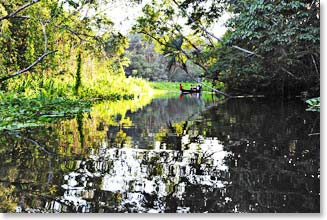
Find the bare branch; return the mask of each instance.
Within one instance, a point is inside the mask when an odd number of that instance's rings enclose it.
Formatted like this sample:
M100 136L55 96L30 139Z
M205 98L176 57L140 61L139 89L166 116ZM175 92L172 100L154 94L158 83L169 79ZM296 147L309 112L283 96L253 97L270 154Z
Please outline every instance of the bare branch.
M28 16L23 15L21 16L12 16L9 18L16 19L32 19L32 18Z
M319 71L314 57L311 53L311 57L316 71L317 75L319 75Z
M37 64L42 61L45 57L58 51L56 50L52 51L50 51L46 53L45 53L36 60L30 65L24 69L12 74L8 76L6 76L2 78L0 78L0 83L1 83L7 80L22 74L22 73L26 72L30 70Z
M254 55L259 57L262 58L261 56L256 54L253 52L248 50L235 45L230 46L232 47L239 50L244 52L250 55Z
M77 37L80 41L81 42L91 42L91 41L87 39L89 38L94 39L94 40L103 44L105 44L105 42L99 37L95 35L91 35L84 33L78 32L69 27L65 26L63 27L61 27L65 30L66 30ZM86 38L84 38L80 37L82 36Z
M180 29L178 29L175 25L174 27L177 32L178 30L178 32L180 35L181 36L194 48L197 52L201 52L201 50L189 39L183 35Z
M32 5L31 3L34 2L33 4L37 2L39 1L33 1L29 3L29 5L26 4L24 8L22 6L21 9L17 12L13 13L12 14L9 18L24 19L33 19L39 21L42 27L43 31L44 42L44 46L43 55L41 56L30 65L26 68L10 75L2 78L0 78L0 83L1 83L7 80L22 74L23 73L28 71L33 68L33 67L44 59L44 57L56 52L56 51L57 50L48 52L47 50L48 42L46 30L46 23L41 19L32 18L28 16L15 16L18 12L29 6Z
M282 70L289 75L294 78L298 80L300 78L297 77L292 73L283 67L281 67Z
M14 16L21 11L40 1L41 0L32 0L32 1L20 7L14 11L9 14L5 16L0 17L0 21L6 19L10 18Z
M312 133L310 134L307 135L310 136L320 135L320 133Z
M43 30L44 40L44 53L48 52L47 51L48 40L47 39L46 29L47 21L45 21L42 19L33 18L28 16L13 16L10 18L19 19L30 19L39 21L41 25Z
M48 39L47 41L46 26L47 22L42 19L33 18L28 16L13 16L10 18L21 19L30 19L39 21L41 25L43 30L44 42L44 53L48 52L47 51Z

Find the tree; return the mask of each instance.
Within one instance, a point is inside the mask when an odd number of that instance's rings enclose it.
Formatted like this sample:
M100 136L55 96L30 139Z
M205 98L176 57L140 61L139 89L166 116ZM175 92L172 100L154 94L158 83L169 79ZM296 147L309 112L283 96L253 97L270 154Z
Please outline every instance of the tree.
M41 0L33 0L25 4L23 4L27 1L18 0L7 2L0 2L0 24L2 29L0 37L0 51L4 54L0 58L0 84L12 78L20 75L26 72L37 72L37 70L48 70L54 67L62 57L61 53L57 57L53 54L59 50L63 53L67 46L71 48L78 48L84 50L92 50L97 54L103 54L107 41L112 35L112 27L113 23L102 14L96 11L102 1L77 1L67 0L61 1ZM48 56L52 57L46 62L41 62ZM93 9L96 13L90 13Z
M254 0L252 1L228 1L227 9L235 15L226 23L230 31L226 35L227 41L218 54L218 61L217 66L221 66L221 72L222 78L228 86L228 90L238 92L266 93L269 91L274 93L287 95L298 94L302 91L306 90L315 93L319 92L319 72L320 40L319 1L287 1L283 0L275 1L268 1ZM255 56L248 58L227 48L232 44L237 44L250 49L261 57Z
M318 89L319 82L319 1L271 1L253 0L249 1L219 0L204 1L188 0L181 1L173 0L166 0L160 2L154 1L143 8L143 15L138 19L138 23L134 27L134 31L144 34L147 38L155 41L162 47L161 52L171 58L172 63L179 62L187 73L187 63L191 62L199 66L206 77L214 81L224 81L227 86L227 90L234 93L251 93L284 94L285 89L298 93L309 88ZM220 38L209 32L211 25L218 21L224 10L232 14L227 24L229 30L224 37Z

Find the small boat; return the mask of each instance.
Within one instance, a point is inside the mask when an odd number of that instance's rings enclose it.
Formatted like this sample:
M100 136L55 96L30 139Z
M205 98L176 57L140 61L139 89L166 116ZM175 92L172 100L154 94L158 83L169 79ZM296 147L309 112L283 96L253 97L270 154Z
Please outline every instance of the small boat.
M200 93L201 91L201 87L198 88L200 89L191 89L189 90L185 89L181 89L181 93Z

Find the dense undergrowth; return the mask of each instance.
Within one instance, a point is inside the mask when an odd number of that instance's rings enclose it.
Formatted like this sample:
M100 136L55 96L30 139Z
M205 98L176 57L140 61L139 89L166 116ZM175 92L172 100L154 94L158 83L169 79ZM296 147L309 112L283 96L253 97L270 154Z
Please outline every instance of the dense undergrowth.
M28 77L24 79L16 79L9 82L7 92L0 92L0 130L7 129L19 129L24 127L39 126L45 123L54 121L63 118L69 118L74 117L77 113L89 111L92 105L96 102L103 100L108 100L112 101L123 100L137 99L143 94L150 95L153 91L148 82L144 80L136 78L129 78L119 75L106 75L105 72L98 72L97 77L82 79L81 87L78 94L74 94L74 81L66 78L36 78Z

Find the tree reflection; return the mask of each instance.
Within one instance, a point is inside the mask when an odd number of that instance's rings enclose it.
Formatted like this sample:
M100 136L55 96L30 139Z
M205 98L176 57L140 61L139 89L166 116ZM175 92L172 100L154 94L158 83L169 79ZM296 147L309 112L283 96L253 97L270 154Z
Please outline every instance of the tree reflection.
M81 114L75 119L61 122L42 128L25 129L19 132L19 136L4 132L0 138L1 180L6 182L6 187L15 187L8 201L18 202L18 211L29 212L319 212L319 181L319 136L308 135L319 131L319 114L305 111L301 104L295 102L285 103L264 102L260 100L232 100L220 105L184 96L182 100L175 98L154 100L144 108L138 101L133 108L131 102L115 104L105 103L101 104L88 114Z

